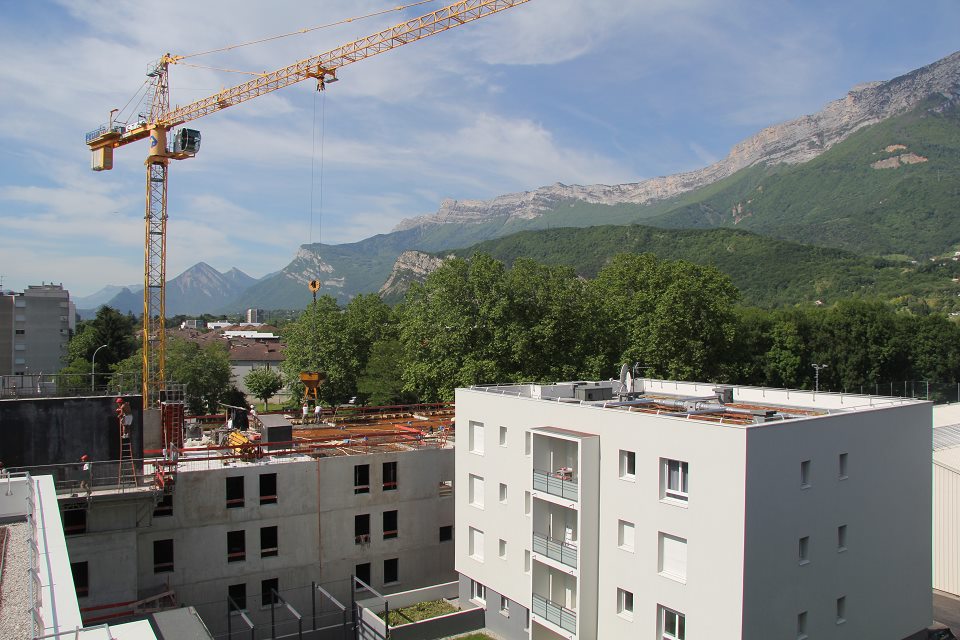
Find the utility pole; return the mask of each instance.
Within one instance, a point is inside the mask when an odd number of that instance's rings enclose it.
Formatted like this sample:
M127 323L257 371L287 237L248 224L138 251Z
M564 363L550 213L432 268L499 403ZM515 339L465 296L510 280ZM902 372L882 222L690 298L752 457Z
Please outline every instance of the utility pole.
M819 392L819 380L820 370L828 368L829 365L823 364L814 363L810 365L815 369L815 393Z

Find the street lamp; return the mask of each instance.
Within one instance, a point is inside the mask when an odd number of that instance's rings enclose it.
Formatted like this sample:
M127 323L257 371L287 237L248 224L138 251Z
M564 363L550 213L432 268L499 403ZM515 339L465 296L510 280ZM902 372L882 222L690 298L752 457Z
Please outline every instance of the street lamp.
M815 394L819 389L819 380L820 370L828 368L828 365L814 363L810 365L815 369Z
M100 349L107 347L107 345L105 344L96 348L94 352L92 357L91 368L91 393L93 393L95 389L95 380L94 376L95 374L95 361L97 353Z

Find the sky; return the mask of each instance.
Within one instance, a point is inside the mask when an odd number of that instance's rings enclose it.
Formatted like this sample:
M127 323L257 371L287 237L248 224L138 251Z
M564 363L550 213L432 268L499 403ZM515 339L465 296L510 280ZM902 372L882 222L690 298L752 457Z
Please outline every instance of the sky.
M733 145L764 127L816 111L857 84L894 77L960 50L958 0L843 0L532 0L509 10L347 66L322 94L307 80L187 124L203 134L198 156L171 164L169 181L168 278L202 260L223 272L234 266L257 278L285 267L301 244L353 242L391 229L405 218L436 212L442 199L484 199L552 184L617 184L699 168L724 157ZM185 104L251 78L243 72L269 72L445 5L442 0L362 19L348 19L397 8L397 0L270 0L169 0L154 6L123 0L0 0L0 221L0 281L6 290L44 282L62 283L75 296L90 295L104 286L142 283L146 141L117 148L112 172L92 172L84 136L132 99L131 117L149 65L164 53L187 55L306 29L307 33L188 59L198 66L171 66L171 104Z

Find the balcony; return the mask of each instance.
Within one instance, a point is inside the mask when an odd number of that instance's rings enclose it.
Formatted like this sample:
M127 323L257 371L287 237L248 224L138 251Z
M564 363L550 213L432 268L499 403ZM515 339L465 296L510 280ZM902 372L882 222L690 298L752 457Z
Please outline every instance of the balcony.
M576 612L555 603L535 593L532 595L532 612L534 616L537 616L563 629L572 633L576 633Z
M555 472L550 472L534 469L533 472L533 490L540 491L563 498L578 501L578 483L573 480L573 474L568 470L562 469Z
M571 543L562 541L534 532L533 535L533 552L550 558L558 561L572 568L577 569L578 550L576 545Z

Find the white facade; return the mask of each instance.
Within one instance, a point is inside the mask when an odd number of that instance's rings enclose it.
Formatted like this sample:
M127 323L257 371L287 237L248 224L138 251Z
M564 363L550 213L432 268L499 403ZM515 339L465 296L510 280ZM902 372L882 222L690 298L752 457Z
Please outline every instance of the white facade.
M960 403L935 406L933 410L933 532L934 549L933 556L933 588L960 597L960 542L956 533L960 527Z
M721 404L711 385L638 379L622 397L620 383L458 389L456 403L461 446L456 450L456 483L476 490L456 492L456 569L461 575L461 599L486 607L487 627L505 637L610 639L639 637L669 640L803 638L906 638L931 622L929 430L930 403L909 400L739 387ZM613 395L612 401L577 399Z

